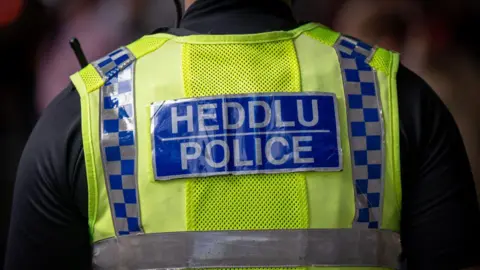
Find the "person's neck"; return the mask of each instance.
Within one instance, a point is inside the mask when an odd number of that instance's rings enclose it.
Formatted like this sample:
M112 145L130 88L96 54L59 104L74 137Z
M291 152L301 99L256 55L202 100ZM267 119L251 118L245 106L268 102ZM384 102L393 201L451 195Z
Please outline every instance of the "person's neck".
M197 0L186 12L180 27L199 33L206 34L247 34L285 30L292 29L299 26L294 17L291 8L281 0Z
M196 2L202 0L185 0L184 5L185 11L187 11L190 7L191 6ZM291 7L292 5L292 0L276 0L282 2L283 2L287 4Z

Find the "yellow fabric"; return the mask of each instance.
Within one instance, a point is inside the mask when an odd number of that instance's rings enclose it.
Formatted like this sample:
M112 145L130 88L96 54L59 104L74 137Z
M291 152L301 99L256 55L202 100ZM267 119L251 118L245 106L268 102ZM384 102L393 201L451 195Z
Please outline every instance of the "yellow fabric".
M186 209L187 231L234 230L277 229L295 229L308 228L308 210L305 178L303 174L294 173L290 174L227 176L193 179L187 180L186 193ZM239 44L213 44L209 45L185 44L183 54L183 66L185 93L187 97L197 97L227 94L237 94L279 92L299 92L301 87L298 63L296 57L293 41L276 41L265 43Z
M93 65L90 64L79 72L79 75L85 84L87 88L85 89L87 92L91 92L97 90L102 86L104 82L102 78L98 73Z
M400 162L399 122L396 86L396 78L399 62L399 58L398 54L381 48L377 48L369 64L377 71L377 80L381 98L383 113L386 145L385 154L385 170L384 181L383 206L381 228L396 231L400 230L399 226L401 205L401 185ZM322 55L323 60L328 53L325 52L321 53L319 47L314 45L310 48L306 48L308 43L302 36L297 41L297 49L299 56L302 72L302 83L304 90L310 87L321 89L328 92L337 87L335 84L330 84L331 80L341 81L341 77L331 75L336 73L333 71L340 68L338 62L332 59L339 57L334 52L330 57L332 61L322 61L322 66L317 66L313 76L310 71L316 61L321 61L320 59L315 59L315 55ZM327 45L334 44L332 32L319 28L307 32L307 35ZM350 160L350 152L345 150L345 144L349 149L348 134L343 134L347 129L342 129L342 144L344 147L344 170L350 170L351 175ZM340 119L346 119L344 94L342 90L334 90L343 108L340 113ZM339 209L335 209L330 212L322 214L331 218L335 216ZM339 206L341 202L330 197L331 207ZM315 214L311 215L311 226L317 227L320 224L316 222ZM321 76L322 70L327 70L325 76ZM315 182L316 181L308 181L309 187ZM317 82L317 85L310 85L309 82L313 83ZM302 58L302 51L307 55ZM345 213L340 216L346 218ZM327 185L330 188L336 185Z
M347 116L345 96L342 85L343 81L337 54L333 46L340 35L326 29L320 29L308 32L296 39L295 44L300 65L303 91L317 91L335 93L338 100L338 105L341 128L341 138L343 150L343 172L307 173L306 175L309 198L310 228L350 228L355 216L355 205L351 202L355 201L354 189L352 189L352 174L350 149L348 134ZM396 228L400 217L393 217L387 212L399 209L395 203L392 208L386 207L383 222L387 226L382 228ZM310 270L358 270L358 267L309 267ZM370 268L359 268L365 270L387 270L387 268ZM393 196L388 196L385 200L387 202ZM317 207L323 205L329 207ZM321 192L327 190L329 192Z
M392 68L395 66L395 62L399 63L397 59L392 56L395 55L391 52L382 48L377 48L376 51L369 64L375 69L380 72L381 72L388 76L392 75L397 72ZM385 87L388 87L388 84L386 84Z
M138 137L138 177L139 199L141 210L143 228L146 233L186 231L185 210L185 180L158 182L154 180L154 175L151 154L150 117L150 104L158 101L184 98L182 68L182 45L170 39L159 49L138 60L135 67L136 72L135 83L135 95Z
M145 55L146 55L158 49L159 48L166 42L170 39L169 37L161 38L157 38L150 36L145 36L129 45L127 47L137 59L139 59Z
M401 169L400 138L400 124L398 100L397 83L397 75L400 63L400 55L397 53L392 53L392 63L390 68L389 79L390 101L389 105L391 112L390 124L392 125L390 131L392 135L392 140L391 144L393 149L393 167L392 169L395 181L395 188L397 196L397 209L401 209L402 201ZM399 215L397 220L400 220L400 215Z
M185 93L186 97L196 97L226 94L236 94L270 92L295 92L300 91L300 77L298 64L296 58L294 44L290 41L276 41L276 42L252 44L198 45L184 44L183 63Z
M92 64L70 77L80 95L81 103L82 125L82 131L88 186L88 213L90 233L93 242L95 242L115 236L115 232L111 212L105 181L100 145L100 139L99 110L100 106L99 95L99 90L105 82ZM165 43L167 39L153 39L147 36L127 46L137 59L157 49Z
M263 229L308 228L308 214L305 178L300 174L277 174L271 175L226 176L204 179L196 179L187 181L187 230ZM290 41L277 41L263 44L250 44L184 45L183 65L185 92L187 97L196 97L226 94L235 94L277 92L300 92L300 80L298 63L296 58L294 44Z
M344 94L342 85L343 83L338 57L333 47L318 42L318 38L313 38L309 35L302 35L295 42L298 58L301 70L301 79L303 91L307 92L314 91L318 91L332 93L336 95L338 102L338 108L341 137L341 141L343 149L343 172L330 172L310 173L306 174L310 212L310 228L350 228L355 214L355 205L351 203L355 200L351 177L352 173L349 146L347 118ZM328 206L329 207L319 207L317 206Z
M326 27L320 25L310 30L305 32L305 35L307 35L328 46L333 47L333 46L340 36L340 33L334 31Z
M145 37L127 47L139 58L135 65L135 100L138 152L138 188L142 226L146 233L199 230L253 229L334 228L350 228L355 214L355 204L347 126L346 107L338 58L333 47L340 34L321 26L309 24L294 30L250 35L224 35L220 36L198 35L186 37L174 37L165 33ZM273 175L229 176L159 182L154 180L151 152L150 119L150 106L154 102L190 97L261 92L297 92L302 91L318 91L336 93L338 104L343 155L343 171L337 172L278 174ZM98 90L104 82L91 66L71 77L81 95L82 109L82 126L89 191L89 222L94 242L115 236L107 195L100 151L99 98ZM378 70L378 82L381 92L387 144L386 155L385 186L382 228L398 231L400 204L401 206L398 112L396 97L395 77L398 66L398 55L379 48L372 60L372 66ZM321 269L334 270L379 269L375 268L343 268L327 267Z
M90 233L93 242L116 236L115 234L105 182L100 146L99 113L100 104L98 91L88 90L94 88L97 82L94 80L84 80L83 73L79 72L71 77L72 80L80 96L81 106L82 133L88 189L88 213Z
M399 56L395 53L383 50L376 53L384 54L383 58L387 58L379 62L389 63L390 66L386 67L387 72L377 71L379 86L381 90L381 97L383 108L383 112L386 146L385 157L385 172L384 179L383 216L381 227L384 229L389 229L395 231L400 231L400 223L399 225L401 205L401 184L400 161L400 137L399 120L397 99L396 78L399 62Z

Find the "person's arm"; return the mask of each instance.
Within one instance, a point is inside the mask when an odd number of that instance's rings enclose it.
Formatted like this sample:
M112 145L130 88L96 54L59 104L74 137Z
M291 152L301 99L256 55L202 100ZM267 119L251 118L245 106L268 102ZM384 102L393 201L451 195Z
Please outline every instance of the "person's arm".
M31 135L23 154L19 165L15 187L10 230L5 261L5 270L32 269L89 269L91 265L91 252L87 216L87 186L85 176L85 169L81 138L80 115L80 101L78 95L73 87L69 85L51 104L45 111Z
M417 76L402 66L398 74L398 90L401 131L402 190L403 196L401 231L403 249L407 264L407 269L440 270L478 269L480 262L480 216L472 173L461 136L454 120L447 108L430 87Z

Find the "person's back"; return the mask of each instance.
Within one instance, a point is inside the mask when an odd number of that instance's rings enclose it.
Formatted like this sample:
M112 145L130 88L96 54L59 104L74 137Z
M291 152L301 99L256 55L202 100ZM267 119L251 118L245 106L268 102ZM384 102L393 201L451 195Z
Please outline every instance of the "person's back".
M82 101L71 88L57 98L40 121L27 148L19 174L6 269L56 266L60 262L80 268L87 268L91 263L90 240L94 248L94 265L108 269L195 268L324 266L334 267L395 267L400 248L397 234L401 231L403 254L412 269L457 269L477 265L476 250L473 244L478 238L479 215L468 160L455 124L441 102L417 77L398 65L397 54L372 47L314 24L296 25L286 5L279 2L201 0L187 11L183 25L185 36L181 37L160 33L146 37L99 60L72 77ZM60 127L62 119L52 122L69 100L78 102L63 120L71 127ZM39 138L47 129L58 132L49 138ZM29 262L19 259L26 254L33 258Z

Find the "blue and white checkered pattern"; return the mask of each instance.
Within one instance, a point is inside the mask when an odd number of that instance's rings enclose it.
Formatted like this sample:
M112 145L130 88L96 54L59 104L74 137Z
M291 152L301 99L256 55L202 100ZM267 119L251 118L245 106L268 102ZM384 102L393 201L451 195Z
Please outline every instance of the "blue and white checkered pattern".
M117 235L137 234L142 232L140 222L138 198L135 166L137 156L134 106L133 63L135 59L127 49L122 48L95 62L94 65L106 81L101 90L101 138L105 176L114 223Z
M94 62L93 65L102 76L105 81L108 81L109 79L114 77L127 66L131 64L135 59L132 53L125 47L121 47L104 57Z
M376 85L376 72L368 63L374 52L373 47L349 37L341 37L335 46L339 54L344 81L344 85L348 114L353 176L356 188L356 207L357 211L353 227L377 229L380 225L382 214L383 178L383 153L384 149L383 136L383 122L381 118L381 110L379 92Z

